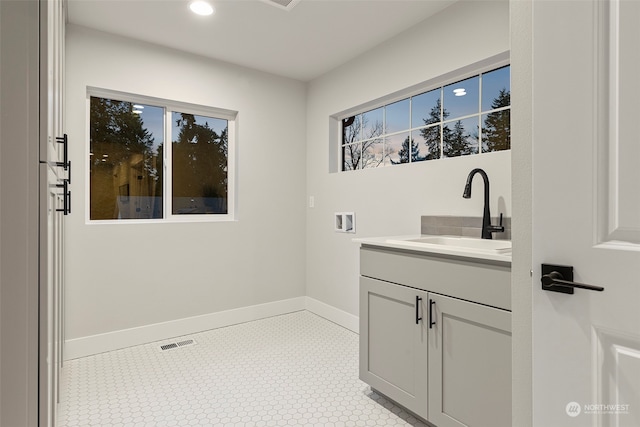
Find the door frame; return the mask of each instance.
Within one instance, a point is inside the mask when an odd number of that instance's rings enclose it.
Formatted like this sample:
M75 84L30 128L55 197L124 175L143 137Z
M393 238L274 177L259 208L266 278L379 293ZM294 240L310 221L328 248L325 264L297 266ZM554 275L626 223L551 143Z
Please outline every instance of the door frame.
M532 425L532 391L531 387L532 371L532 280L530 274L532 267L532 166L531 154L533 146L532 127L532 69L533 1L510 0L512 93L512 139L518 142L511 148L512 166L512 237L514 250L512 264L512 310L513 346L512 350L513 376L513 423L518 426L527 427ZM29 310L17 312L7 311L2 305L2 320L18 330L31 331L19 340L34 345L29 352L29 345L17 346L12 336L2 332L2 373L12 367L24 374L30 385L37 376L37 362L33 363L33 357L37 357L37 330L32 330L37 323L37 267L24 280L31 285L28 291L35 294L23 296ZM37 414L37 383L35 393L33 389L23 402L10 402L5 400L9 393L2 393L2 419L10 419L11 414L26 413ZM32 163L24 166L24 172L37 175L37 136L29 141L28 135L23 135L18 139L12 139L11 147L19 149L35 159ZM11 194L33 195L37 198L37 179L27 180L12 179ZM15 226L15 239L3 233L2 246L10 247L13 242L24 242L25 235L37 245L37 235L27 229L23 234ZM23 219L27 218L32 230L37 230L37 200L31 200L32 204L29 211L20 215ZM24 381L14 383L11 378L3 375L2 389L7 391L15 385L14 391L26 386ZM0 179L4 183L9 180L9 167L12 162L3 156ZM19 266L7 264L3 254L2 263L3 277L10 275L9 268L18 274ZM3 230L10 228L11 218L3 213L0 224ZM10 134L8 121L2 120L2 141ZM18 283L12 285L2 280L2 292L10 292ZM8 12L7 7L16 2L2 2L1 16ZM15 130L25 129L18 123L11 123L10 127ZM8 186L2 185L2 199L12 196L4 191ZM24 307L20 302L14 300L5 304ZM13 36L2 39L19 41L22 37ZM37 264L37 254L30 257L32 264ZM3 101L11 97L3 92ZM34 425L32 417L25 425ZM37 134L38 124L31 128ZM4 66L15 61L2 61ZM11 352L4 350L11 347L15 350ZM2 25L3 35L7 26Z
M533 41L534 29L533 14L534 0L510 0L511 74L511 124L512 140L517 142L511 147L512 195L512 236L513 248L511 284L512 330L512 415L513 426L533 427L533 406L532 373L533 351L532 335L533 313L532 300L535 287L532 280L533 264L532 202L533 192L532 186L533 178L532 164L533 140Z

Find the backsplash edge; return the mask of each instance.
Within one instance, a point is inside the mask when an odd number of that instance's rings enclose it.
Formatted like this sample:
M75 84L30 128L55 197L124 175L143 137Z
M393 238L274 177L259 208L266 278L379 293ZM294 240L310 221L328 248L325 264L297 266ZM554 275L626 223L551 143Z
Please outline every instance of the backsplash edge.
M468 237L481 237L482 217L444 216L421 216L421 234L426 235L448 235ZM505 232L492 233L495 240L511 240L511 217L503 217L503 225L505 228ZM499 224L499 217L491 217L491 224Z

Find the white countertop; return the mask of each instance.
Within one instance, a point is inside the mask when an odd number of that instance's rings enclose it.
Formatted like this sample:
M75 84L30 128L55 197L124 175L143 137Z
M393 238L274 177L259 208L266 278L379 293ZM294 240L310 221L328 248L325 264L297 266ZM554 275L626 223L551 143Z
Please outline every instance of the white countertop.
M498 261L511 263L511 252L505 253L499 253L477 249L435 244L419 244L409 241L431 236L428 235L405 235L403 236L369 237L351 239L353 241L365 245L375 246L379 247L400 249L421 252L447 255L485 260Z

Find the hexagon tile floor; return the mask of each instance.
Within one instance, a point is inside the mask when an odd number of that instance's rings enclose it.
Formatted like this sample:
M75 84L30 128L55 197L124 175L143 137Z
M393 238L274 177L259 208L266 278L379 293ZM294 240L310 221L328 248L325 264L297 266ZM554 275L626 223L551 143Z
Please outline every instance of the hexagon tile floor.
M62 384L63 399L58 411L58 427L82 427L249 426L426 426L410 414L378 395L358 379L358 335L307 311L293 313L204 332L170 340L120 350L66 362ZM196 343L162 351L159 346L191 339Z

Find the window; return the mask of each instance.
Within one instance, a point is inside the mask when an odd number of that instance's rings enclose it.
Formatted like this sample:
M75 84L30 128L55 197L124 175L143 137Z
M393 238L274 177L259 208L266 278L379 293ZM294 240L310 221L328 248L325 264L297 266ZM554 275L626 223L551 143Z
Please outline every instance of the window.
M232 219L233 215L233 130L235 112L116 93L103 93L97 90L90 93L89 136L89 220L163 220L167 221ZM168 149L165 141L171 141Z
M509 65L421 93L372 109L342 119L341 157L342 171L372 168L490 152L510 149L510 68Z

